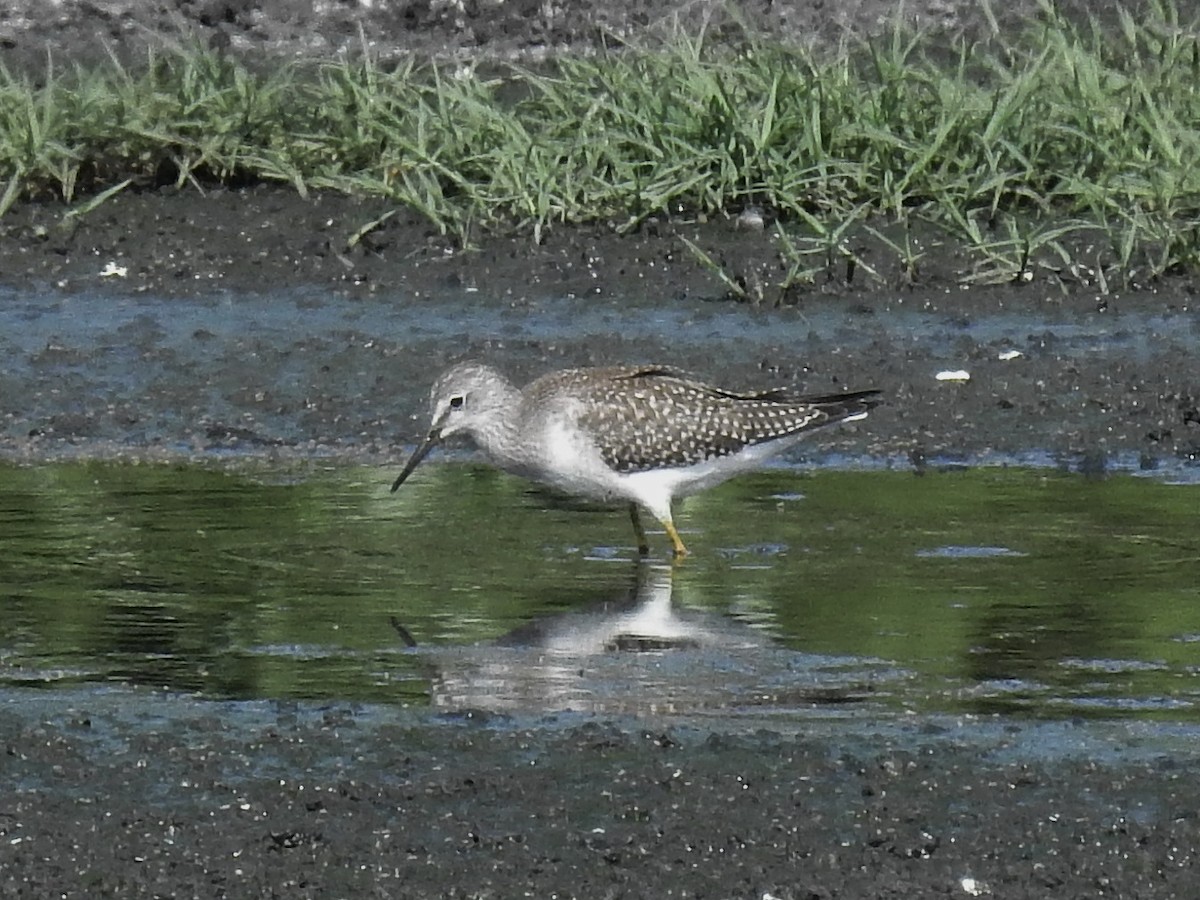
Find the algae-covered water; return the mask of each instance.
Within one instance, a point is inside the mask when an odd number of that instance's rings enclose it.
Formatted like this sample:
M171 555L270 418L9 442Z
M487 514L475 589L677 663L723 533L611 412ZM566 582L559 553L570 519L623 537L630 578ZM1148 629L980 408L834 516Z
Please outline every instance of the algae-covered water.
M665 536L651 535L655 559L638 565L625 512L571 503L483 467L451 462L427 466L401 492L389 494L390 470L313 464L287 469L108 463L0 466L0 684L59 687L120 682L228 698L303 698L431 705L442 709L547 712L570 710L773 717L1015 712L1042 717L1135 717L1200 722L1200 483L1121 475L1093 478L1046 469L979 468L937 472L772 468L683 502L677 519L693 554L679 567L667 564Z

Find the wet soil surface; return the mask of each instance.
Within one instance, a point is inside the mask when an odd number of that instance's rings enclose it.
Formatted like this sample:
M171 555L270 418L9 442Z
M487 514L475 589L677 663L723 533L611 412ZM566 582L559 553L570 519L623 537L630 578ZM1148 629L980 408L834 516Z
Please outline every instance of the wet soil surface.
M1147 750L1138 729L951 721L904 726L817 722L803 733L729 733L693 725L544 719L535 722L467 716L414 723L402 712L368 708L215 704L119 692L78 698L18 698L2 718L7 736L6 779L12 788L0 827L0 884L6 897L82 896L579 897L863 898L868 897L1193 897L1200 826L1200 783L1192 776L1196 748Z
M170 4L133 0L8 0L0 12L0 44L9 68L41 68L49 52L58 60L98 61L112 53L123 59L141 59L146 49L193 44L224 49L250 59L317 58L366 50L386 60L412 53L445 57L536 59L555 53L584 53L703 26L710 39L720 40L724 29L756 28L802 44L835 43L848 35L872 35L888 27L897 10L893 0L796 0L792 2L728 4L717 0L618 0L601 4L573 0L353 0L333 3L319 0L183 0ZM912 0L904 5L905 22L925 30L971 35L987 33L993 21L1005 29L1020 27L1039 14L1038 0L1014 0L993 11L975 0ZM1062 0L1057 6L1067 15L1115 19L1115 10L1100 0ZM1135 11L1143 5L1136 1L1123 6ZM1185 12L1191 4L1182 0L1175 5Z
M1049 457L1096 474L1109 465L1187 466L1200 455L1200 314L1188 280L1107 294L1078 273L1041 271L1022 285L962 288L963 263L929 237L928 261L915 285L903 283L879 254L880 281L837 272L781 309L730 304L720 281L687 256L680 237L692 238L749 285L777 278L780 257L767 232L737 230L731 222L656 221L625 237L604 226L481 239L466 251L415 217L395 216L352 250L347 239L387 209L374 203L252 185L241 190L127 192L66 228L60 205L20 206L0 220L0 453L34 463L64 455L326 455L394 461L420 433L424 392L435 369L463 355L487 356L522 377L561 365L630 360L672 362L738 386L785 385L817 392L875 385L889 397L867 422L814 442L810 453L848 452L921 466L939 459ZM122 692L75 695L10 693L0 718L9 801L0 818L0 881L5 896L399 896L1030 897L1183 897L1195 894L1198 796L1194 753L1165 728L1104 732L1078 725L1078 752L1040 753L1041 726L1019 722L827 727L812 735L589 720L405 719L399 711L206 703ZM171 5L118 1L81 4L6 3L0 22L5 65L38 67L49 49L61 59L94 59L101 35L130 58L146 43L194 38L238 52L333 54L366 36L382 51L532 55L664 26L681 7L668 3L564 4L333 3L322 15L304 2L187 2ZM891 2L748 6L750 14L787 36L872 30ZM975 4L908 3L915 18L953 31L981 26ZM970 381L938 380L936 374L965 369Z
M487 238L477 250L459 250L415 220L387 223L367 250L345 251L345 238L380 212L359 201L325 195L307 202L277 188L130 196L107 203L69 234L42 238L60 212L44 206L17 209L0 223L0 352L0 453L21 458L90 454L206 453L230 449L393 459L425 426L425 393L435 371L464 356L489 359L520 381L557 367L630 361L674 364L739 388L780 386L813 393L876 386L888 399L867 424L820 437L807 448L923 461L1048 453L1069 467L1176 465L1200 458L1200 310L1188 280L1109 295L1041 273L1029 284L964 288L951 258L933 267L915 287L831 280L792 299L784 309L730 301L720 280L690 257L679 239L686 236L745 271L777 270L780 257L769 233L745 234L728 223L661 223L624 238L602 228L558 231L539 246L526 236ZM938 380L957 371L970 380Z

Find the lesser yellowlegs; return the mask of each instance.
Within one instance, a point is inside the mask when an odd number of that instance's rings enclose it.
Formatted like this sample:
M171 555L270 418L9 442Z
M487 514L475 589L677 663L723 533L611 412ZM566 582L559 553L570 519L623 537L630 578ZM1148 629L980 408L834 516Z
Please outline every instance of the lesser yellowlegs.
M795 444L805 433L827 425L861 419L877 402L878 390L801 397L780 389L740 394L707 384L677 370L656 365L573 369L547 373L520 390L493 367L463 362L441 375L431 389L431 428L391 487L395 492L433 447L455 434L467 434L497 467L572 494L610 502L627 501L642 556L650 552L638 511L642 506L663 525L677 558L687 553L672 518L672 498L695 493L758 465Z

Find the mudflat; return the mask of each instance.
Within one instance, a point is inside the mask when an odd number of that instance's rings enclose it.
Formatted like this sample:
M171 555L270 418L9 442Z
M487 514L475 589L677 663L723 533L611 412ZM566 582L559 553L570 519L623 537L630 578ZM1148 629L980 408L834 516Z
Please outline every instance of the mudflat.
M432 371L462 356L484 356L523 377L561 366L620 361L667 361L744 388L779 385L820 392L876 386L889 400L858 428L821 437L810 451L882 458L917 468L946 461L1021 460L1028 453L1097 475L1109 467L1191 467L1200 455L1200 319L1192 281L1184 276L1113 294L1041 277L1018 284L963 287L954 255L930 252L919 283L834 279L783 308L734 303L716 276L687 255L681 237L719 254L749 280L779 264L768 234L724 221L652 221L629 235L602 226L552 229L545 235L483 235L465 250L414 213L400 212L351 249L346 239L388 210L379 202L254 184L239 188L126 191L64 230L56 203L21 203L0 219L1 454L31 464L84 455L179 459L230 450L261 457L314 455L393 463L418 436ZM0 822L0 885L5 896L608 897L1190 897L1198 880L1196 750L1171 727L961 720L825 726L812 735L633 719L436 717L391 708L217 703L135 690L45 693L12 690L0 717L10 798ZM11 1L0 22L5 66L37 68L45 59L95 61L107 50L129 59L156 42L194 40L238 54L331 55L368 41L376 52L537 58L549 52L584 52L605 36L665 27L678 15L723 14L717 7L664 3L335 4L247 2L45 4ZM875 27L893 3L808 3L743 11L787 40L828 40ZM980 5L907 3L916 22L950 30L984 27ZM1000 23L1019 22L1036 4L1007 4Z

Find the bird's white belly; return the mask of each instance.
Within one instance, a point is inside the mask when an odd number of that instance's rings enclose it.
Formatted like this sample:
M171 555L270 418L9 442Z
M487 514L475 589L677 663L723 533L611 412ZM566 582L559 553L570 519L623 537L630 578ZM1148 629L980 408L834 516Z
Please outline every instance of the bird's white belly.
M508 470L568 493L605 501L627 500L640 503L661 519L669 517L672 498L690 495L718 484L742 472L756 469L764 461L797 442L800 435L746 448L735 454L714 458L692 466L654 469L622 474L607 466L593 441L570 421L555 417L545 420L536 431L536 454L523 460L520 465L508 465Z
M605 465L596 446L579 430L563 422L551 420L543 427L537 462L528 475L534 479L558 488L566 492L608 501L624 495L619 476Z
M687 467L647 471L628 476L632 479L643 479L652 480L676 497L686 496L717 485L743 472L759 469L763 462L798 442L800 435L748 447L734 454L712 458L703 462Z

